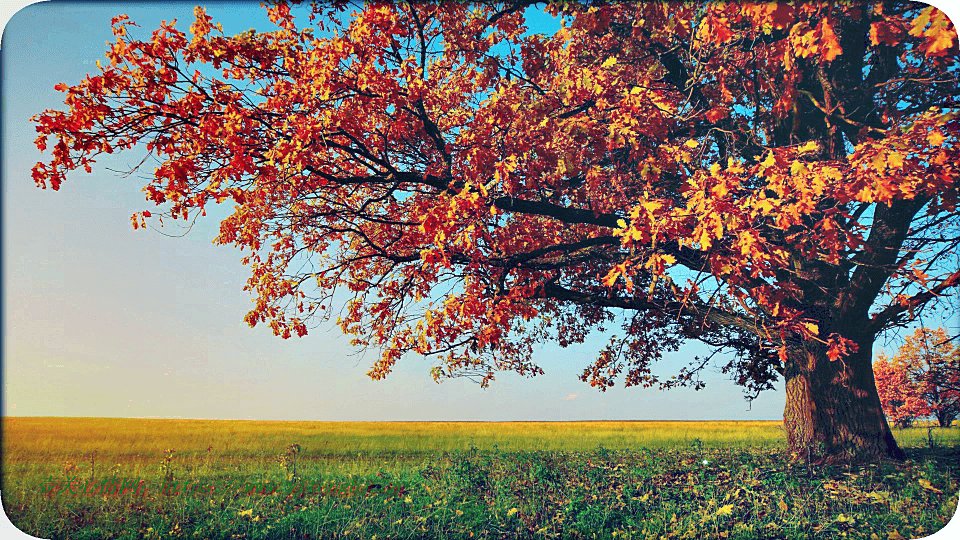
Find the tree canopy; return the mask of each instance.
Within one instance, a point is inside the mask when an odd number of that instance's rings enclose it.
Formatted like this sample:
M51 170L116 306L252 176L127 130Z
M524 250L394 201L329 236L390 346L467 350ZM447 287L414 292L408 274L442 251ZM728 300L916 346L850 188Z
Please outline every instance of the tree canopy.
M538 4L563 22L552 36L528 32L524 18L533 1L496 4L426 3L268 3L277 30L226 35L199 6L188 35L170 23L139 39L125 15L114 18L115 39L99 72L74 85L60 84L68 109L37 114L38 146L52 155L32 170L37 185L57 189L71 170L88 169L102 153L143 151L158 162L144 190L159 209L134 214L134 228L154 219L193 219L212 203L234 204L215 241L244 249L256 306L245 318L252 325L267 323L279 337L305 336L312 318L333 314L354 343L381 351L369 376L382 379L407 352L435 357L434 377L471 376L487 385L498 371L540 374L532 351L538 342L581 343L590 332L622 327L580 377L594 386L694 384L707 359L700 359L671 378L659 378L651 368L664 353L691 339L736 352L722 367L752 394L786 380L788 439L797 453L900 455L881 412L871 366L873 340L887 329L904 325L959 286L957 36L953 23L938 9L911 2L649 3L602 5ZM337 290L350 296L339 313Z

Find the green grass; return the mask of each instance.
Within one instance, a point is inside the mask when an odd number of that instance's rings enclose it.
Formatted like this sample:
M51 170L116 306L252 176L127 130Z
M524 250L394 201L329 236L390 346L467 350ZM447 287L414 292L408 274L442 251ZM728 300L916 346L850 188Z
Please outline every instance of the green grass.
M884 463L856 468L812 468L783 462L783 435L778 422L567 422L451 423L407 422L371 423L29 418L3 419L3 500L8 516L21 530L45 538L522 538L798 538L908 538L929 535L943 526L957 509L960 430L918 427L895 432L911 458L906 463ZM101 482L112 477L142 479L146 490L138 495L42 495L43 480L92 477ZM402 494L376 492L351 497L292 493L293 457L279 458L297 443L296 473L305 482L406 487ZM162 495L164 478L177 482L236 487L203 494ZM243 493L243 482L270 482L282 488L272 495Z

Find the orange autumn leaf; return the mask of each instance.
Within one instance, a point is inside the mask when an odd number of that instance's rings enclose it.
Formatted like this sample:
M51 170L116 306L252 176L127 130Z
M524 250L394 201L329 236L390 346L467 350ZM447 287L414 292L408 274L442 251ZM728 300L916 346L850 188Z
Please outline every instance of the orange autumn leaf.
M824 61L831 62L837 58L843 51L838 38L833 29L832 24L825 19L820 22L818 28L820 35L820 45Z
M957 38L957 33L953 24L941 10L931 6L922 11L912 22L909 32L911 36L924 38L919 48L929 56L942 56L952 49L956 50Z

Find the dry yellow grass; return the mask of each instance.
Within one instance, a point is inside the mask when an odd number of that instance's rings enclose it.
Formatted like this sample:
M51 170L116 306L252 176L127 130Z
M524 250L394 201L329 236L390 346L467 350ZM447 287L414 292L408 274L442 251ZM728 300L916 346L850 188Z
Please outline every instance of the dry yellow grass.
M306 455L338 455L356 453L414 454L467 449L472 445L482 449L498 448L503 451L532 450L582 451L595 449L600 445L610 449L655 448L688 444L699 438L706 446L757 445L779 445L783 439L779 421L753 422L614 421L592 422L293 422L271 421L131 419L123 418L57 418L9 417L3 419L5 460L55 460L94 452L120 460L159 458L165 449L172 448L183 454L206 452L209 447L220 456L251 456L279 451L291 444L300 443Z

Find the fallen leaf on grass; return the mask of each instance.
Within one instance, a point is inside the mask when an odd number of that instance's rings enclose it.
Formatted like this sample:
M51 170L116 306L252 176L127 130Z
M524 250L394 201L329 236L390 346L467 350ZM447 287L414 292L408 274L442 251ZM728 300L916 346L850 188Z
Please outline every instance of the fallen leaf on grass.
M730 515L733 513L734 505L732 504L728 504L723 506L718 509L715 515L719 517L724 516Z
M935 493L940 494L943 492L936 488L931 484L929 480L920 478L918 482L920 486Z
M836 522L843 523L854 524L856 520L852 517L846 516L845 514L841 514L836 517Z

